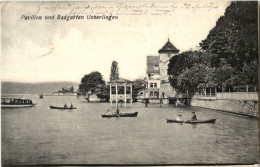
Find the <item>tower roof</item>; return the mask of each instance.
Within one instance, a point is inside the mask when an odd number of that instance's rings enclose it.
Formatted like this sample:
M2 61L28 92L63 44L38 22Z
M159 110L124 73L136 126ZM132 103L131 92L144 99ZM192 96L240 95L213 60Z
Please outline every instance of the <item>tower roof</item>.
M168 40L166 44L157 52L160 53L178 53L179 52L179 48L178 50L170 41L168 37Z

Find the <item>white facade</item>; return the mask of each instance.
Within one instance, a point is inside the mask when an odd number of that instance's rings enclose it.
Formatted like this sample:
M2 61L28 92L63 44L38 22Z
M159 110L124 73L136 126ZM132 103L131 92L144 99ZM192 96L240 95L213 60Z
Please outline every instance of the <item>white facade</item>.
M169 61L171 58L179 53L179 50L168 40L164 46L158 51L159 55L160 56L147 56L147 68L146 72L147 74L147 78L146 82L147 82L146 88L143 94L144 99L145 98L166 98L171 97L176 95L175 91L170 84L167 72L168 68Z

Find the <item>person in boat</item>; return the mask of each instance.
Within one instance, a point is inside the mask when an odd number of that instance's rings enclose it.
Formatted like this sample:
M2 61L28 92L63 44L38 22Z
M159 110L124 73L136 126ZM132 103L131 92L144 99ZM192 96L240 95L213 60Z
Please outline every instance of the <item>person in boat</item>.
M73 105L72 102L70 108L73 108Z
M192 112L192 115L191 120L197 120L197 116L196 116L195 112Z
M119 109L117 107L116 113L119 114Z
M177 116L176 120L179 121L183 121L181 119L182 115L180 114L178 115Z
M64 108L67 108L67 104L65 102Z

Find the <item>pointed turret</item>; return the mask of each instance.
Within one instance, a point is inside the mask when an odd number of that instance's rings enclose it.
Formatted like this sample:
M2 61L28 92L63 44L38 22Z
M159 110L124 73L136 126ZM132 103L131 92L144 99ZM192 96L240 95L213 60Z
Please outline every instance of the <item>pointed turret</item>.
M168 37L168 42L157 52L160 53L178 53L179 52L179 48L178 50L170 41Z

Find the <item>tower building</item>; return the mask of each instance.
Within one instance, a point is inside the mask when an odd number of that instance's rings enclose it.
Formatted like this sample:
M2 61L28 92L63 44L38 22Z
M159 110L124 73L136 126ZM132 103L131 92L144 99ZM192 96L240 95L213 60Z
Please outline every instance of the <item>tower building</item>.
M146 67L147 65L146 72L147 76L145 77L147 78L146 82L147 82L145 91L143 92L144 94L144 98L166 98L175 96L176 93L170 84L167 72L169 62L170 58L174 56L179 53L179 49L178 49L171 43L169 39L168 40L164 46L158 51L159 55L160 56L147 56L147 60Z

